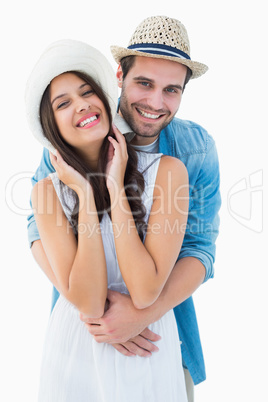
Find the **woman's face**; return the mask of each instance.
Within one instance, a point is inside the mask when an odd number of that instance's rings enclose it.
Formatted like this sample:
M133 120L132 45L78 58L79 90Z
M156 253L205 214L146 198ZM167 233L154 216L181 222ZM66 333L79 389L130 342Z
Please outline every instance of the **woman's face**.
M71 145L77 149L85 151L87 146L102 143L109 130L109 118L103 103L94 92L90 85L73 73L64 73L53 79L51 83L50 94L51 103L56 123L63 138Z

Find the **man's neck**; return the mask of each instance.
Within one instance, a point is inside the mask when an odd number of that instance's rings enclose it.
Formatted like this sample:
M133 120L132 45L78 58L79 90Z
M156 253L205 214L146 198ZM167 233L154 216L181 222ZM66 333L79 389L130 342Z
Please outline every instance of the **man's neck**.
M153 143L159 138L159 133L157 136L151 137L143 137L136 134L132 140L131 139L131 143L132 145L141 146L145 146L149 145Z
M155 141L147 145L138 145L132 144L134 149L136 149L138 151L142 151L152 153L158 153L159 151L159 136L158 136Z

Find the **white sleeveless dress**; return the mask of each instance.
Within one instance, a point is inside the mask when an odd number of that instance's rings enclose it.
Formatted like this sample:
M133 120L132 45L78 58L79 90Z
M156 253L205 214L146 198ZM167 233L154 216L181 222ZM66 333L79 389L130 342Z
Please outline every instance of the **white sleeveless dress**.
M187 402L181 356L180 343L173 310L164 315L160 320L148 327L161 336L161 340L156 343L159 348L159 352L154 352L151 357L127 357L121 354L110 345L97 343L80 320L78 310L61 295L54 308L49 321L44 347L42 360L38 402ZM112 227L108 214L101 221L101 227L108 272L108 288L124 293L128 293L126 286L121 275L117 261ZM147 222L152 203L154 186L160 159L160 154L150 154L139 151L139 170L144 172L145 182L145 190L143 196L143 200L147 213L146 220ZM52 174L51 177L67 218L70 219L70 210L74 205L73 192L66 186L62 187L56 174Z

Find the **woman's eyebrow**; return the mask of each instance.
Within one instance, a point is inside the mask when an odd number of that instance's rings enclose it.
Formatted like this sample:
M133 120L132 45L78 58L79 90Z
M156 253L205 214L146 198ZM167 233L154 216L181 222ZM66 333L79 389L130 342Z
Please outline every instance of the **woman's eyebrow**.
M67 93L62 93L64 94L61 94L55 97L51 103L52 106L53 104L56 100L61 98L67 95ZM88 85L89 87L90 85L86 83L84 83L77 89L82 89L83 87Z
M67 95L67 93L65 93L60 95L59 95L55 97L51 103L52 106L54 102L58 99L63 97Z

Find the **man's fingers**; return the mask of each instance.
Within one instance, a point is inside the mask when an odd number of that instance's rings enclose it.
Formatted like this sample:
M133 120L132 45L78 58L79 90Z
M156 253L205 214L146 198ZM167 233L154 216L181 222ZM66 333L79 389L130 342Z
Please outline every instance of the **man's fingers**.
M100 325L100 320L102 319L92 318L91 318L81 313L79 313L79 316L80 320L86 323L91 324Z
M103 328L102 330L100 325L93 324L89 324L85 323L85 325L91 335L96 336L100 335L104 335L103 332Z
M108 289L107 292L107 298L109 301L114 300L116 300L116 296L120 295L122 294L117 294L119 293L110 289Z
M132 356L136 355L142 357L150 357L153 353L158 351L159 349L158 347L143 335L139 335L126 342L122 343L112 343L110 337L102 333L101 326L97 325L93 325L85 323L85 325L90 333L94 338L97 343L108 343L121 353L126 356ZM149 332L143 330L143 333L155 341L159 340L161 337L149 330ZM116 340L113 341L116 342Z
M121 344L113 344L112 346L119 352L124 355L130 357L135 356L135 354L131 352L127 349Z
M146 328L141 332L141 334L140 335L145 338L153 342L155 342L161 339L161 336L151 331L150 329Z
M131 338L131 342L135 343L138 347L143 349L151 353L156 352L160 349L153 343L146 339L142 336L139 335L132 339Z
M147 340L142 336L139 335L124 343L119 344L115 344L111 345L114 346L119 352L124 354L125 355L129 356L129 354L127 354L126 349L132 356L134 355L142 357L150 357L153 353L158 351L160 349L155 345Z
M123 345L127 350L135 355L142 357L150 357L152 353L148 350L144 349L137 344L138 343L131 341L129 341L123 344Z

